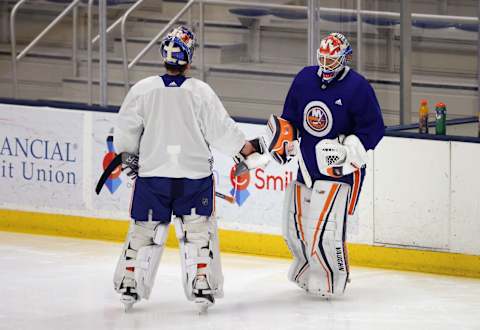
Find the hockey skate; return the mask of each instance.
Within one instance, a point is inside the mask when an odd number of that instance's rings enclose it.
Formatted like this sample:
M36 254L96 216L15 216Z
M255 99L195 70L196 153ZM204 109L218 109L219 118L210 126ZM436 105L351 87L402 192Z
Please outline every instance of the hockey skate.
M205 275L197 275L194 284L194 288L193 292L194 292L195 299L194 301L197 307L199 314L203 314L207 312L208 308L214 304L215 300Z
M120 301L124 304L124 308L125 312L129 312L132 308L134 304L140 300L139 296L136 292L135 288L130 286L125 286L120 289L122 293L120 299Z

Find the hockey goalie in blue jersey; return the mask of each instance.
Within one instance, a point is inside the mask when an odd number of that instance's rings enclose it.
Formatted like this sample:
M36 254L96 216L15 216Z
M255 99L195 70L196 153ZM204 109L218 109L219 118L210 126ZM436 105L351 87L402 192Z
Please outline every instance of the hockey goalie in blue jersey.
M283 235L294 258L288 274L289 279L311 294L329 297L343 293L349 278L349 269L346 242L346 229L348 218L354 214L364 177L367 158L367 150L374 149L384 135L384 124L378 102L374 92L367 80L348 66L353 50L344 34L332 33L323 39L317 52L318 66L307 66L298 73L289 90L281 117L272 115L268 122L268 149L273 158L282 165L297 155L299 166L297 181L291 184L286 195L283 220Z

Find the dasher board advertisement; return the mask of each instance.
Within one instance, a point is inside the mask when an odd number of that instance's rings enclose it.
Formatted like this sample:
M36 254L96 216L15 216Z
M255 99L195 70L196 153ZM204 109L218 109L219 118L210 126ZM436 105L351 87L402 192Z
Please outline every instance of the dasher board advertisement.
M92 205L95 211L99 211L100 215L127 220L129 217L129 210L133 184L134 182L122 172L119 168L112 173L105 183L99 195L96 195L94 191L96 183L112 159L118 154L113 144L113 133L116 120L118 115L107 113L94 113L92 119L92 150L93 154L91 167L93 176L93 184L90 188L91 193L94 195Z
M216 214L220 228L247 231L263 232L277 234L281 233L281 219L285 189L296 176L297 166L294 162L282 167L272 161L265 169L256 169L237 178L233 176L232 169L234 165L232 157L223 154L216 150L212 150L214 158L214 177L217 192L234 198L233 205L219 198L216 199ZM113 173L103 188L99 196L93 196L93 207L103 215L110 214L123 219L128 219L128 214L133 186L133 182L123 173L117 172ZM105 168L116 153L112 142L112 138L116 115L110 114L95 114L93 118L93 177L97 180ZM239 126L249 140L265 133L266 126L240 123Z
M235 200L234 204L226 203L217 199L217 215L219 219L218 223L221 228L255 232L277 234L281 234L281 222L285 192L287 188L296 177L298 167L295 159L286 165L281 166L272 160L264 169L256 169L235 178L233 172L234 163L232 159L214 150L214 173L217 191L233 196ZM246 124L240 123L239 126L249 140L265 134L265 125Z
M0 104L0 206L6 208L17 208L31 210L85 210L85 204L83 190L83 178L84 170L83 166L84 116L83 112L76 112L59 109Z

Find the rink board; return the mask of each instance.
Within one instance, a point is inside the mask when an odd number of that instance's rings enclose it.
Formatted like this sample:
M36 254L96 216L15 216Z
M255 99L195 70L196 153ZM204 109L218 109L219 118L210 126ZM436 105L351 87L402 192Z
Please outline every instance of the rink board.
M357 216L349 220L348 239L351 247L350 256L353 264L387 267L391 268L473 276L480 274L480 241L478 237L480 230L480 177L475 174L475 164L480 163L480 144L446 141L435 141L393 137L385 137L374 152L369 152L367 174L358 206ZM115 153L108 141L108 136L112 134L116 114L51 108L0 104L0 229L5 230L121 241L126 231L132 184L124 174L115 176L97 197L93 189L109 153ZM293 162L284 168L272 163L265 169L252 172L246 185L237 190L231 175L233 161L213 150L216 190L224 194L235 196L235 204L216 199L216 213L222 239L222 250L229 251L283 257L290 256L281 236L281 221L282 203L287 185L295 178L296 166ZM264 126L242 123L240 127L249 138L263 134Z
M348 243L348 252L350 265L386 268L391 269L480 278L480 256L431 251L366 245L362 244ZM86 218L75 216L4 210L0 210L0 230L7 231L94 239L123 242L128 229L128 222L114 220ZM219 229L221 252L240 253L285 258L292 258L282 237L275 235ZM173 225L171 225L166 246L173 247L178 247Z

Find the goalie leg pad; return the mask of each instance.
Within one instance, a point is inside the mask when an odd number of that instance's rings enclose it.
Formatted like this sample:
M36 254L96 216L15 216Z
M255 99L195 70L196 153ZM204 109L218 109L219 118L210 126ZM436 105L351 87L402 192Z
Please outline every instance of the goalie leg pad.
M309 248L308 254L310 269L308 281L308 291L313 294L324 296L330 296L343 294L348 278L348 263L345 246L346 232L347 205L350 188L349 184L327 181L316 181L313 187L310 201L310 205L307 212L305 222L306 237Z
M199 216L192 211L192 214L174 218L174 221L176 233L179 240L182 269L183 279L183 285L187 299L192 300L202 296L208 296L213 304L213 298L219 298L223 297L223 275L222 273L216 221L213 217Z
M283 236L293 256L293 261L289 269L288 275L288 279L296 284L303 289L307 290L308 286L309 266L307 253L308 249L305 239L304 217L304 212L311 194L311 190L301 183L295 181L288 186L285 197L282 220L282 230Z
M114 274L114 282L115 290L122 294L128 293L137 295L137 300L142 299L148 299L155 280L156 273L160 262L168 232L168 224L149 221L132 221L127 236L125 243Z

